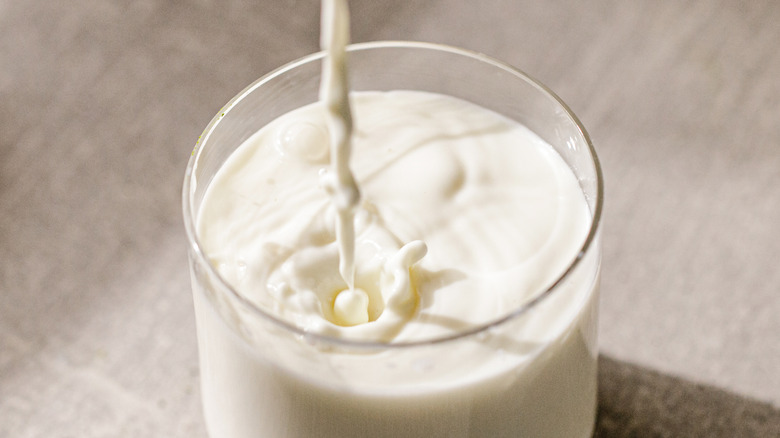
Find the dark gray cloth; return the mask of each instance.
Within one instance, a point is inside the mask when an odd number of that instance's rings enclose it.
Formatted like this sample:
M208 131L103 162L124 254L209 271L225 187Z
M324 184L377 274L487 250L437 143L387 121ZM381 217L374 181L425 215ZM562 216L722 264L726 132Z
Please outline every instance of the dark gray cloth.
M699 384L666 375L635 365L615 360L607 356L600 356L599 361L599 408L595 438L664 437L699 437L720 438L743 437L780 437L780 410L767 403L762 403L721 390L712 386Z
M197 355L179 197L184 168L199 134L224 103L259 76L318 47L319 2L313 0L263 1L96 1L0 0L0 437L204 437L199 401ZM402 39L442 42L484 52L519 67L555 90L583 120L599 151L606 177L606 206L603 231L604 255L600 331L602 351L615 359L601 359L599 436L780 436L780 283L778 227L780 216L780 3L773 1L702 0L685 2L621 1L353 1L353 40Z

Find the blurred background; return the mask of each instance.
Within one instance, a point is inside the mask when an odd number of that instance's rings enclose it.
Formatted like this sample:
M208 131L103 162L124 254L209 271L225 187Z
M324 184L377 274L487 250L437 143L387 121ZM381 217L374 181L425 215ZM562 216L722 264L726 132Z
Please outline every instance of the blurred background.
M223 104L258 77L287 62L318 50L319 4L317 0L185 0L92 1L0 0L0 437L205 437L200 410L196 341L180 202L184 170L197 137ZM395 39L439 42L483 52L516 66L555 90L585 124L599 152L606 180L600 334L601 356L598 436L780 436L780 55L780 3L771 0L613 1L352 0L352 41Z

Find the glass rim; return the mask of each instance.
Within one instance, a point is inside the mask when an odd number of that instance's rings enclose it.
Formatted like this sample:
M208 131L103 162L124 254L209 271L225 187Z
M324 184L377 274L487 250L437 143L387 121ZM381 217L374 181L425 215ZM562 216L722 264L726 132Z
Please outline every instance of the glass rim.
M596 241L600 225L603 206L603 176L599 160L589 135L580 120L563 100L549 88L519 69L482 53L443 44L411 41L375 41L348 45L347 52L356 52L384 48L429 50L459 55L486 63L513 75L535 87L558 104L577 128L587 144L595 171L597 192L588 235L576 254L555 281L518 307L495 319L455 333L414 341L392 342L348 339L307 331L265 310L240 293L220 275L216 268L209 262L202 248L196 232L196 219L199 212L193 211L192 199L197 182L193 183L200 156L203 151L203 145L232 107L265 83L302 65L322 60L326 54L322 51L310 54L283 65L262 76L233 97L211 120L197 141L187 165L182 190L182 203L184 223L190 251L195 257L194 262L205 266L211 277L216 279L218 287L226 291L239 303L253 314L293 334L315 343L323 343L345 347L369 349L396 349L439 344L470 337L507 323L525 314L549 297L574 271Z

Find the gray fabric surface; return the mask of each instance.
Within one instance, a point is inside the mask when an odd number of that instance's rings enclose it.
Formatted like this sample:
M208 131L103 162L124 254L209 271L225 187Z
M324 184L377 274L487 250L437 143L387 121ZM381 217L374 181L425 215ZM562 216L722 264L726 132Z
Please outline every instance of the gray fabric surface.
M712 438L743 437L780 437L780 410L767 403L762 403L721 390L711 386L699 384L666 375L638 366L618 361L602 355L599 360L599 410L594 438L663 437L708 437Z
M317 49L318 11L317 1L92 1L0 1L0 437L204 437L199 401L197 355L180 207L180 183L193 144L212 116L239 90L273 68ZM768 0L633 1L354 1L353 40L404 39L440 42L482 51L517 66L556 90L588 127L600 154L606 178L601 324L600 415L597 436L780 436L780 239L777 235L780 208L780 3Z

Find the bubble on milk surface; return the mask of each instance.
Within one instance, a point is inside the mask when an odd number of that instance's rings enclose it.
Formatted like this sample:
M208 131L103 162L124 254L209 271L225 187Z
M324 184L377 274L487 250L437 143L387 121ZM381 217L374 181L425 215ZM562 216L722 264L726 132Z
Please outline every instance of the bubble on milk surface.
M285 126L279 130L277 140L277 149L283 155L287 155L292 156L310 163L322 163L327 161L329 156L329 140L327 131L322 127L310 122L304 121L302 122L295 122Z

